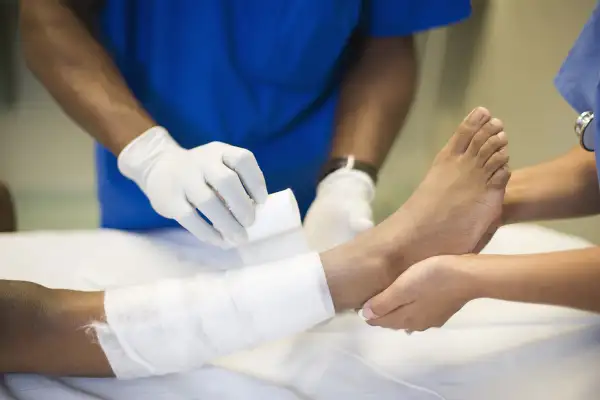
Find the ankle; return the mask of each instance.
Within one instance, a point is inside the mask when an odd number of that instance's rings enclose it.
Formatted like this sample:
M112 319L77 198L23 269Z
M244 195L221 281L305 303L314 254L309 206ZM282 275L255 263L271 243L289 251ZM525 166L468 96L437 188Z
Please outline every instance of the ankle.
M368 299L386 289L399 275L404 270L397 267L402 264L397 262L398 258L396 255L397 251L392 252L385 250L385 246L370 245L363 240L357 239L348 244L340 246L322 254L321 259L336 312L340 312L345 310L361 308Z

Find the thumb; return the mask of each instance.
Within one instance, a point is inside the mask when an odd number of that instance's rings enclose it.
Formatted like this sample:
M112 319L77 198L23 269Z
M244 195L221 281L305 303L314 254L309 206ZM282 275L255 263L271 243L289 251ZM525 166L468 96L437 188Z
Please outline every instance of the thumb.
M379 318L388 314L400 307L411 303L412 301L408 295L407 286L401 275L392 285L366 302L361 311L361 316L367 321Z

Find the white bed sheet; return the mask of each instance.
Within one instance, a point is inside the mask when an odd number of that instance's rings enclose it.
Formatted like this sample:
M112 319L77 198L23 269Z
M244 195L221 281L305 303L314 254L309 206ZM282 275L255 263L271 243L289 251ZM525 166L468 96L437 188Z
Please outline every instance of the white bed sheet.
M0 400L141 399L301 399L497 400L594 400L600 397L600 317L591 314L554 307L517 304L488 300L479 300L469 304L442 329L407 336L403 333L368 326L351 312L298 336L219 360L213 365L191 373L133 381L117 381L113 379L54 379L32 375L7 375L0 379ZM146 281L168 276L183 276L229 265L238 266L241 261L235 251L211 252L181 231L162 232L145 236L112 231L23 233L0 236L0 279L31 280L47 286L89 290ZM502 228L485 252L498 254L529 253L587 247L588 243L583 240L531 225L520 225Z

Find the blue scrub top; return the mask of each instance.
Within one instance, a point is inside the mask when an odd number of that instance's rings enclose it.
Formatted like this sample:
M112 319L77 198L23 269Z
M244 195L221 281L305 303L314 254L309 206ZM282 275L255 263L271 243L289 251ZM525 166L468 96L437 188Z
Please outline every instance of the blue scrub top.
M555 80L556 87L564 98L573 108L578 113L590 111L595 114L593 125L586 129L594 129L595 141L598 147L600 130L600 25L600 0L594 11L562 66ZM597 148L595 152L597 169L600 178L600 149Z
M345 67L350 36L358 29L369 36L402 36L458 21L470 14L470 0L108 0L101 14L101 38L134 94L158 123L166 128L180 145L189 149L215 140L249 149L254 153L265 176L270 193L292 187L303 215L314 197L319 169L326 160L330 149L341 74ZM119 173L115 157L98 144L96 153L98 193L101 209L101 225L110 228L138 230L177 226L175 222L161 217L154 212L149 202L137 186Z

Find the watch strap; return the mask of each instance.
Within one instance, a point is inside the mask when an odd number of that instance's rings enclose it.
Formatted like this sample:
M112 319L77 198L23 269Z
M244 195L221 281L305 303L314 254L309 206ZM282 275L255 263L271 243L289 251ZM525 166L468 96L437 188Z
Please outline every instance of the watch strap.
M377 183L378 175L378 168L369 163L358 160L353 156L351 154L350 156L333 158L327 161L323 167L319 182L326 178L327 176L336 171L342 169L347 169L360 171L368 175L372 179L374 183Z

